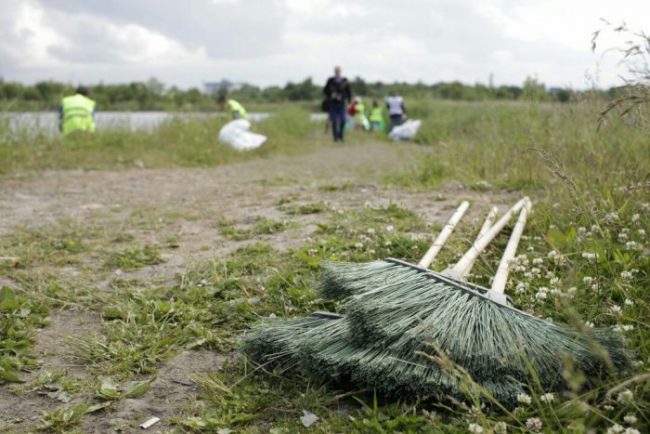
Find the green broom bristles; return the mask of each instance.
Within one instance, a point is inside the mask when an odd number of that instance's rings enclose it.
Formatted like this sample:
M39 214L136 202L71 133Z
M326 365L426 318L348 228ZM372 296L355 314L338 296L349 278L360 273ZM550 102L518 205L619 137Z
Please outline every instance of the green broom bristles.
M606 374L610 369L619 370L628 366L629 359L620 336L606 330L599 330L588 336L561 327L512 308L499 305L468 290L461 289L441 280L428 285L413 285L400 289L385 287L382 291L350 301L348 305L348 321L357 345L364 341L366 345L382 345L397 341L406 354L425 350L425 342L432 341L475 378L481 381L509 374L523 382L530 381L530 366L539 375L545 387L554 388L562 383L563 357L567 356L575 362L577 367L589 375ZM398 294L414 294L406 301Z
M486 399L482 390L471 384L465 385L450 372L446 372L426 357L408 351L403 343L399 341L385 348L369 346L357 346L350 343L348 325L345 319L321 324L310 331L310 336L303 335L302 343L295 348L301 355L300 369L309 376L323 380L331 380L339 383L350 380L360 386L374 389L385 395L402 398L407 397L434 398L439 400L451 397L462 400L466 395L466 388L474 389L474 393ZM495 381L487 381L479 386L502 403L515 402L517 393L523 393L524 389L519 382L503 377Z
M321 282L319 288L322 296L327 299L338 300L344 299L354 295L366 292L370 289L375 289L396 284L403 284L412 279L419 281L427 282L426 270L413 264L389 258L385 260L380 260L363 263L339 262L326 260L321 262L322 269L321 276ZM459 281L448 277L447 279L480 292L488 291L481 287L467 282Z
M300 318L271 320L259 324L254 327L249 335L245 337L242 351L247 354L250 360L259 364L265 364L269 363L280 364L289 367L297 364L300 360L296 349L304 336L308 335L311 330L331 320L314 316Z

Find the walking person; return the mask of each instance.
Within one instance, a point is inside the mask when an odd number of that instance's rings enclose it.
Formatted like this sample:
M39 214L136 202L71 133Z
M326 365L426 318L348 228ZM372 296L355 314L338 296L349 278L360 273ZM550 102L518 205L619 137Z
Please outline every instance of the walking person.
M390 121L390 127L389 131L392 131L394 127L401 125L403 121L406 114L406 110L404 105L403 98L394 90L387 99L386 104L389 113Z
M341 68L337 65L334 69L334 75L328 79L324 88L323 92L328 102L329 115L334 141L344 141L344 131L346 119L346 111L347 103L351 98L351 93L349 83L347 79L341 75Z
M66 136L79 131L94 133L96 129L95 120L95 101L89 98L89 89L83 86L79 86L76 90L74 95L64 97L59 107L59 130Z

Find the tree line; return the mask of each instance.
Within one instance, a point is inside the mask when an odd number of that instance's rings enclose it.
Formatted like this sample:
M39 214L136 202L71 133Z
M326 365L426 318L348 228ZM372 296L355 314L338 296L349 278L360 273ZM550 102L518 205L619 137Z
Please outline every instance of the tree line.
M537 79L529 78L520 86L490 86L482 84L469 85L456 81L431 84L398 82L391 83L369 82L358 76L350 81L353 94L374 98L382 98L395 91L405 97L431 97L443 99L464 101L499 100L527 100L568 102L580 93L568 89L560 88L548 88ZM101 110L173 110L204 111L217 109L217 99L225 90L212 94L208 94L195 87L187 89L181 89L175 86L166 86L161 82L153 78L147 81L122 84L108 84L100 83L89 87L91 95ZM41 81L31 86L11 81L5 81L0 78L0 110L55 110L62 97L74 92L75 86L71 84L51 81ZM314 102L315 108L322 97L322 84L313 82L310 77L300 82L289 82L283 86L260 87L246 84L229 95L245 103L276 103L290 101ZM617 88L599 92L606 97L615 97Z

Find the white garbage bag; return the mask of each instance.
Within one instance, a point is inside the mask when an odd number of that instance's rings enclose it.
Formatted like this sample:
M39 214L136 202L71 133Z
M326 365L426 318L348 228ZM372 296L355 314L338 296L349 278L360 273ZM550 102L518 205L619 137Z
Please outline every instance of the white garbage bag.
M416 135L418 130L421 125L421 120L408 120L401 125L395 127L389 134L390 139L395 141L402 140L412 140Z
M249 131L251 125L249 121L244 119L237 119L229 122L223 126L219 133L218 138L219 141L232 147L237 150L242 151L255 149L261 146L268 138L264 135L253 133Z

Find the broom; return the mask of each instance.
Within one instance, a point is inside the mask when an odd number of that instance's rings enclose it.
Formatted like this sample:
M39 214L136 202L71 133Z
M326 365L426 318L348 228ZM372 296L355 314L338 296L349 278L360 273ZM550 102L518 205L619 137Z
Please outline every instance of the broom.
M321 262L322 268L320 290L322 297L333 300L343 299L353 294L366 290L368 286L382 285L401 280L400 269L395 267L393 263L382 260L360 263L338 262L325 260ZM443 228L429 249L418 263L420 267L427 268L433 261L467 210L470 204L464 200Z
M591 335L583 335L510 307L505 303L504 288L508 269L524 225L529 204L522 211L499 267L492 289L485 295L458 285L451 285L444 276L429 272L429 278L437 283L429 285L424 294L414 295L406 300L394 300L387 296L391 291L381 292L381 297L375 292L372 297L361 297L353 301L348 318L351 336L366 336L365 344L357 343L357 348L376 348L374 354L361 360L352 376L356 381L388 391L407 391L423 395L458 394L461 388L448 374L435 365L417 356L417 352L431 352L426 342L433 342L440 352L462 367L491 393L504 399L512 398L517 384L530 382L532 369L545 391L565 387L563 376L564 357L569 357L577 367L589 376L602 375L626 368L629 362L621 337L608 330L597 330ZM505 378L509 382L506 388L499 386ZM341 357L352 357L341 352ZM349 347L351 354L357 351Z

